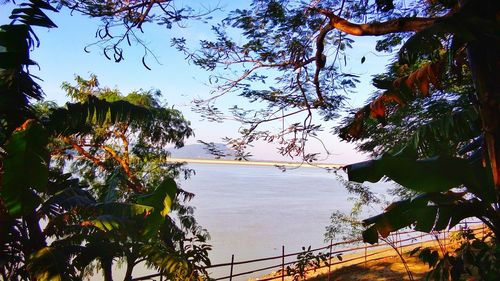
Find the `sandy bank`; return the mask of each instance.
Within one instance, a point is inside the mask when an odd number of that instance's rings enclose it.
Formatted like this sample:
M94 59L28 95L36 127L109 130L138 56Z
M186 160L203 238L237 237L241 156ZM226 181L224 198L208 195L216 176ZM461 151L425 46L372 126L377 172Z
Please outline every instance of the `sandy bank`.
M209 159L202 159L180 158L169 158L168 162L182 162L200 164L222 164L237 165L260 166L281 166L293 168L299 167L314 168L312 167L321 168L337 169L343 166L339 164L316 164L289 162L283 162L261 161L243 161L231 160Z

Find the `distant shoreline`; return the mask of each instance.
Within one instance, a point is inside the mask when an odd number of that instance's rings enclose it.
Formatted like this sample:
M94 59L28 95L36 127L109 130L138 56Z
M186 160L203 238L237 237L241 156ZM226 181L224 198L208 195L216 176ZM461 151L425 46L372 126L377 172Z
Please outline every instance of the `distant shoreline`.
M338 169L344 165L338 164L333 164L317 163L311 164L307 163L287 162L262 161L240 161L234 160L212 159L207 159L185 158L169 158L168 161L171 162L182 162L200 164L221 164L238 165L261 166L274 166L297 167L305 167L309 168L316 167L323 168Z

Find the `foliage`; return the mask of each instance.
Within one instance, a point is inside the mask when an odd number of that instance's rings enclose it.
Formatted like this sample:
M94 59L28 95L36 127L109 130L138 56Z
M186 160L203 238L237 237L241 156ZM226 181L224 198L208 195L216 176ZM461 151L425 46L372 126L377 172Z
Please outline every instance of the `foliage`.
M500 45L498 34L498 1L487 0L385 1L313 1L309 3L284 0L254 0L250 9L237 9L213 29L215 40L202 40L200 51L190 51L184 38L173 39L173 44L194 63L211 72L222 67L237 76L215 73L211 80L217 86L214 98L197 102L197 108L215 121L220 120L220 111L214 103L217 97L234 92L256 104L256 111L236 106L230 109L236 119L243 123L241 139L227 140L238 152L257 140L280 143L282 155L299 156L312 162L317 156L306 154L306 140L317 137L323 127L313 122L313 114L319 114L324 122L338 116L358 79L357 75L346 71L348 49L352 47L354 36L380 36L376 49L382 51L398 50L387 72L374 78L373 83L379 90L367 105L356 111L336 130L347 141L365 140L359 147L381 157L347 167L349 178L358 181L376 181L387 177L416 192L416 196L391 204L384 213L365 220L364 240L373 242L395 230L410 226L427 231L442 229L453 225L463 218L474 216L483 221L493 231L495 243L500 233L499 207L500 173L500 130L498 76ZM11 18L19 24L1 26L0 43L1 138L2 150L11 154L2 156L2 177L2 188L2 214L13 237L3 245L12 260L34 265L24 267L12 262L9 267L24 278L29 274L26 269L37 268L36 258L72 256L47 244L39 223L42 209L50 215L53 208L39 208L47 198L64 189L54 189L52 182L77 185L61 172L67 167L92 187L87 196L71 202L101 206L94 212L68 215L75 223L86 217L85 229L76 227L76 237L91 237L87 250L97 249L105 242L110 247L106 255L87 255L76 260L86 266L90 260L98 260L108 280L113 257L122 256L123 247L135 233L122 233L144 208L133 204L118 220L104 207L106 203L157 204L142 197L157 192L171 199L171 188L159 188L169 180L159 170L179 174L178 170L169 170L162 161L166 156L160 145L173 141L179 146L189 133L184 120L170 110L158 106L151 91L124 96L115 91L99 89L97 79L80 79L81 85L64 87L78 104L54 111L54 115L38 121L32 109L32 100L40 100L43 92L26 70L31 62L28 52L37 40L30 26L56 27L42 10L55 10L46 1L34 0L13 11ZM98 31L99 39L112 41L105 49L105 56L119 62L124 57L120 44L128 40L132 31L151 19L168 25L184 18L161 5L172 1L109 1L104 4L91 1L57 1L60 5L104 19L104 27ZM31 180L17 177L8 171L26 165L36 169L49 168L44 149L26 149L27 139L38 128L47 129L54 166L60 171L45 186L45 172ZM162 226L147 233L156 233L158 239L186 234L166 217ZM185 249L182 238L172 245L165 245L165 249L175 249L169 257L178 261L176 254ZM109 29L117 20L126 25L122 36L113 37ZM282 120L278 133L262 129L262 123ZM150 112L135 120L130 116L143 111L136 111L138 104ZM36 161L23 161L12 158L40 154ZM64 119L74 111L80 111L74 123ZM174 200L172 204L185 214L190 212ZM153 16L153 8L159 8L165 18ZM36 271L51 277L54 266L44 271ZM139 134L136 143L130 143L128 136ZM22 186L18 195L12 192L14 184ZM81 246L84 240L80 238L68 244ZM158 219L157 209L146 218ZM238 31L243 36L235 40L230 36ZM147 224L138 226L136 230L150 230ZM36 146L46 141L41 133ZM190 197L189 193L178 191L178 196ZM29 233L29 241L21 239L23 233ZM127 254L137 253L133 244ZM199 228L186 227L197 235ZM149 241L139 240L140 244L150 246ZM289 125L283 121L287 118L293 118ZM176 128L169 132L164 124ZM153 133L141 136L141 130ZM135 256L127 256L127 261L135 260ZM154 264L173 264L167 261Z
M42 192L46 189L46 185L48 180L48 167L49 154L46 148L48 141L48 137L46 132L40 124L35 122L33 119L29 119L20 127L15 131L7 142L5 149L7 155L3 161L2 189L0 191L6 211L14 216L28 214L34 210L41 200L36 194L36 191ZM20 171L27 171L21 174Z
M255 103L256 110L237 107L231 109L235 119L242 121L241 138L233 141L243 147L256 140L280 143L282 154L312 159L305 151L306 140L316 138L321 126L312 123L313 113L319 114L324 121L330 121L345 105L346 96L355 84L358 76L345 72L347 52L353 41L352 36L379 36L376 50L393 52L394 56L387 72L374 77L373 84L379 89L363 108L354 111L335 130L345 141L360 141L359 148L379 158L345 167L350 180L359 182L391 179L417 195L390 204L384 213L362 221L367 228L362 234L366 242L376 243L379 235L386 237L391 232L406 227L429 231L451 227L466 217L477 217L489 227L497 240L500 233L499 206L500 170L498 164L500 157L500 131L498 73L500 40L498 36L498 1L316 1L308 3L297 1L263 1L255 0L249 9L237 9L213 29L216 39L201 41L201 49L191 52L185 39L176 39L173 43L195 63L210 71L222 68L238 74L234 77L227 73L215 74L211 81L216 84L214 97L198 103L198 108L215 119L221 111L215 104L215 99L228 93L236 93ZM260 128L262 124L278 120L282 122L278 134ZM236 33L242 34L242 38L234 39L229 35ZM292 118L291 125L287 127L284 120Z
M477 237L470 228L465 227L452 236L452 241L456 243L460 246L451 253L445 251L441 256L438 251L428 248L422 248L418 247L412 250L410 254L414 255L418 253L418 257L432 268L427 275L427 279L444 280L462 280L468 276L472 276L481 280L497 280L499 277L499 262L498 258L499 250L495 240L492 240L490 236L486 235L482 238Z
M97 89L97 77L91 76L92 81L77 77L78 85L74 87L67 83L62 86L75 98L81 101L62 108L53 109L45 123L54 136L51 146L55 166L62 170L68 170L90 185L90 193L95 198L92 207L86 206L85 215L75 219L75 223L98 231L87 235L83 241L90 242L75 259L77 267L82 270L97 258L105 274L110 271L114 258L123 258L126 263L126 279L131 278L134 267L142 261L175 279L191 279L197 276L202 264L210 264L206 252L211 248L205 244L206 232L197 225L192 215L192 210L180 202L193 197L191 193L178 189L172 178L184 172L188 175L189 171L167 163L168 153L165 146L172 142L181 147L184 139L192 134L189 124L178 111L160 106L157 100L159 94L151 91L135 92L123 97L117 90ZM180 225L168 216L171 211L179 213ZM101 249L106 245L111 248L106 256L102 256ZM65 240L81 240L80 234L73 238L70 234ZM52 229L57 237L60 230ZM89 83L95 86L85 88Z
M139 45L144 49L144 54L142 58L142 63L145 68L150 70L150 64L147 57L152 57L154 61L158 61L154 53L148 47L142 35L145 26L152 23L165 27L165 29L171 29L177 25L183 27L186 20L195 20L204 21L210 19L210 14L218 8L206 6L201 11L196 11L191 7L185 5L179 1L167 0L159 0L101 1L93 1L85 0L81 1L69 0L56 0L51 2L57 3L58 9L66 8L72 12L76 12L94 18L100 19L102 23L96 31L96 37L97 41L86 46L85 51L90 53L91 47L97 46L102 49L104 56L109 60L120 62L125 58L126 48Z
M378 212L381 210L381 206L387 204L386 200L381 196L372 191L369 187L363 184L345 180L340 174L337 179L346 189L349 195L352 195L347 199L354 205L348 213L339 210L335 210L330 217L330 224L326 227L325 238L325 242L336 241L350 241L356 239L361 239L361 233L363 229L362 222L362 218L373 211Z
M36 64L29 59L30 50L38 43L32 26L56 27L42 10L58 11L45 1L33 0L12 11L13 24L0 26L0 79L2 109L0 118L1 136L0 228L3 234L0 240L0 274L4 280L81 280L89 273L88 269L97 266L103 271L104 280L112 280L112 267L119 259L126 263L125 280L131 280L134 267L142 262L153 267L172 280L191 280L200 278L204 272L203 267L210 264L208 257L207 233L196 222L193 216L193 209L184 204L194 195L179 188L173 179L183 173L188 176L190 172L177 165L167 164L165 145L183 146L184 139L192 135L192 129L179 111L159 105L159 92L140 90L123 97L118 90L100 89L95 75L89 81L77 76L79 85L73 87L67 83L64 87L75 102L60 107L50 102L43 102L34 106L33 101L42 101L42 91L28 71L28 66Z
M290 265L285 268L287 276L292 276L294 281L302 280L306 280L306 276L308 271L315 270L321 267L323 263L328 262L328 254L321 253L315 254L311 251L311 246L308 246L308 248L302 247L302 252L297 255L297 261ZM342 260L341 254L336 257L340 260Z

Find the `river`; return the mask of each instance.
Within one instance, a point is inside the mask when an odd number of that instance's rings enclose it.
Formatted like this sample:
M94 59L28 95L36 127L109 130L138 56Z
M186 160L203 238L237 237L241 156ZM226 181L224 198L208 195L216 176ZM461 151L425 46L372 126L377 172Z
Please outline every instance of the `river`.
M317 248L326 245L324 241L325 228L330 222L330 216L335 210L350 211L354 202L347 200L350 196L338 179L336 174L320 168L303 167L296 169L288 169L285 173L273 166L256 166L216 164L189 164L188 167L195 170L197 174L186 180L181 180L177 183L185 190L196 193L190 204L196 208L195 216L199 224L209 231L211 238L209 242L213 247L210 256L212 264L229 263L234 253L234 262L277 256L281 255L283 245L286 253L299 252L303 246ZM275 260L246 265L235 266L234 273L244 272L268 266L280 264L281 260ZM209 269L211 279L230 275L230 267ZM386 195L387 183L371 184L372 191ZM237 277L231 280L239 281L264 275L272 270L265 271ZM155 272L139 266L134 271L134 277L138 277L154 273ZM116 280L123 280L124 268L115 270L114 276ZM98 273L91 280L102 280Z
M213 249L210 254L212 264L231 262L231 254L235 255L235 261L247 260L280 255L284 245L286 253L297 252L304 246L321 247L324 243L325 228L329 223L332 212L336 210L349 211L353 204L348 199L349 195L333 173L319 168L307 168L289 169L285 172L273 167L201 164L189 164L197 173L188 180L179 182L182 188L196 194L190 204L196 207L195 216L200 224L210 232ZM229 275L229 268L212 270L212 277L219 277ZM259 264L251 266L239 266L234 272L239 272L263 266ZM372 185L376 192L385 193L386 184ZM246 280L248 276L232 280ZM251 275L260 276L267 272L263 272Z

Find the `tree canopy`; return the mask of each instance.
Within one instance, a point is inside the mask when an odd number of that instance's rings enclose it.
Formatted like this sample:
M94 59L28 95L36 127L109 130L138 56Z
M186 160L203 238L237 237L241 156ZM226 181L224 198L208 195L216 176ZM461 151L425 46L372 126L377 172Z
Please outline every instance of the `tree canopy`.
M172 280L192 280L202 278L204 267L210 264L208 257L207 232L194 220L193 209L187 203L193 195L177 186L174 179L181 175L188 178L190 171L177 164L167 163L167 144L183 146L184 140L194 133L180 112L159 102L160 92L140 90L124 95L118 90L100 86L96 76L91 75L89 80L76 75L77 84L64 83L63 88L73 101L61 107L43 100L43 91L29 72L29 66L36 64L30 58L30 52L36 45L38 39L32 28L38 26L51 28L56 26L44 12L57 10L45 1L33 0L12 11L13 24L0 26L0 96L2 107L0 118L1 171L0 184L0 228L2 232L0 243L0 277L5 280L81 280L96 273L94 269L102 269L104 280L113 280L113 266L122 260L126 266L125 280L132 280L134 267L141 264L154 269Z
M216 40L202 40L200 50L191 51L183 38L173 40L179 50L184 51L193 62L210 71L229 69L227 73L214 75L215 96L198 102L199 108L213 115L221 113L213 101L223 95L234 93L261 105L257 111L235 106L232 110L236 118L243 122L242 137L232 142L240 148L255 140L276 141L282 146L282 154L301 155L309 162L315 156L305 154L304 147L307 139L314 138L321 125L313 122L313 114L319 114L324 122L336 117L346 107L349 91L353 91L359 77L343 70L353 41L358 36L377 36L375 50L394 54L386 72L373 77L373 84L378 90L363 108L353 110L334 130L344 140L357 142L360 150L367 151L379 158L345 167L350 181L375 182L388 177L418 196L392 203L383 214L363 220L365 241L373 243L399 229L410 226L423 231L438 231L455 225L464 218L477 217L491 229L496 240L500 232L500 171L497 163L500 156L500 124L498 72L500 48L498 16L499 1L392 1L275 1L253 1L250 9L236 9L214 29ZM464 259L445 259L438 271L445 279L452 271L456 279L466 272L463 265ZM259 129L263 123L292 117L301 116L303 122L295 122L275 133ZM481 277L492 281L499 276L494 269L499 260L493 259ZM498 249L496 241L488 249Z
M442 84L453 84L446 74L452 71L458 74L467 62L466 47L468 42L489 41L489 56L495 57L497 45L495 10L495 4L487 1L409 1L313 1L309 2L291 1L253 1L251 8L235 10L218 25L213 27L216 40L202 40L200 50L194 51L189 49L185 39L179 38L173 41L178 48L186 53L191 61L210 71L229 70L213 76L212 82L217 84L214 91L214 97L200 101L198 107L214 116L221 113L214 102L217 97L232 92L260 105L259 109L253 111L239 105L231 109L236 119L241 120L244 126L242 140L252 141L257 139L282 142L282 154L301 155L304 143L299 140L313 137L320 128L318 122L312 122L313 111L326 121L336 117L346 106L346 100L358 80L357 75L343 71L353 40L360 36L377 36L376 51L394 53L393 70L384 77L374 79L374 85L382 89L376 94L377 100L358 112L356 121L340 132L340 136L347 140L359 139L364 123L369 119L383 121L395 106L401 107L413 100L419 100L423 97L443 93ZM304 122L294 122L275 134L257 128L259 124L299 114ZM490 70L488 77L494 77L495 65L484 67ZM489 87L496 85L490 81Z
M494 239L493 244L475 243L492 250L490 257L498 256L498 238L500 234L500 129L499 48L499 1L479 0L350 0L334 1L254 0L249 9L237 9L213 28L215 40L202 40L199 50L192 50L184 38L173 39L173 45L195 64L214 73L211 82L216 86L212 97L197 101L196 107L215 121L222 117L215 100L224 95L234 93L258 105L256 110L238 105L230 109L236 119L242 122L241 139L228 140L239 151L254 140L278 142L284 155L301 156L308 162L316 158L306 153L304 145L322 129L312 116L319 115L324 122L339 117L360 77L344 70L353 40L360 36L376 36L375 50L394 55L386 72L373 77L373 84L378 90L363 108L353 110L334 130L346 141L358 141L360 150L369 151L379 158L345 167L350 180L361 182L390 178L418 196L392 203L383 214L363 220L365 241L372 243L394 231L409 226L425 231L437 231L455 225L463 218L477 217L491 229ZM45 115L39 116L32 106L32 100L41 100L43 93L28 71L28 66L36 64L30 59L30 49L38 43L31 26L56 27L43 10L57 11L49 3L104 19L97 35L104 43L105 56L118 62L124 58L121 44L129 44L144 23L154 22L168 26L189 17L191 10L176 9L173 1L50 1L32 0L12 12L13 24L0 26L0 109L2 157L1 208L2 228L13 234L2 241L2 250L8 254L8 263L2 263L4 278L12 276L76 276L92 261L98 261L104 270L106 280L110 280L110 267L115 257L124 257L133 266L141 255L148 257L147 262L176 277L197 275L199 263L207 263L204 246L199 253L185 248L186 235L194 235L203 244L203 238L195 224L177 226L167 214L174 209L190 218L190 211L179 203L179 196L190 194L177 188L171 177L154 172L158 169L176 175L178 168L163 166L165 142L180 145L191 132L188 124L176 110L161 107L153 91L141 91L124 95L113 89L99 88L96 76L87 80L77 76L77 85L65 84L64 88L75 102L63 108L40 107ZM445 257L441 268L455 279L468 272L463 265L468 260ZM498 280L498 259L491 258L486 270L480 270L481 279ZM297 117L301 118L273 133L262 128L263 123ZM112 248L103 255L90 255L103 241ZM80 222L74 228L50 228L61 223ZM39 220L42 216L54 221L42 231ZM49 245L46 238L52 235L60 240ZM113 31L116 23L123 27L117 36ZM49 169L56 160L60 156L56 172ZM74 263L61 271L58 264ZM65 165L70 165L70 176L65 171ZM482 269L481 261L471 266ZM91 211L78 213L82 206Z

